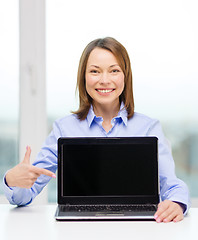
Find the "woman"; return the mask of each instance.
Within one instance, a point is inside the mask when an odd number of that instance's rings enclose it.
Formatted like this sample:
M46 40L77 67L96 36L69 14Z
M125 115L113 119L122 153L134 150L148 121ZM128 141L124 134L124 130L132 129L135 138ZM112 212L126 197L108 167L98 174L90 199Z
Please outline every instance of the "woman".
M19 164L7 172L4 179L4 185L5 193L10 203L20 205L28 205L38 193L39 193L52 177L56 177L54 174L57 168L57 139L60 137L79 137L83 136L112 137L149 136L157 136L159 140L159 164L160 186L160 195L162 200L155 215L156 222L168 222L172 221L176 222L182 220L189 207L189 196L187 186L175 176L174 169L174 162L169 148L161 128L159 121L134 112L134 106L132 84L132 76L130 60L127 51L119 42L112 38L106 38L102 39L97 39L88 44L82 54L79 65L77 81L77 86L79 91L80 105L78 110L72 114L56 121L51 132L32 166L29 161L31 151L30 147L28 147L23 161Z

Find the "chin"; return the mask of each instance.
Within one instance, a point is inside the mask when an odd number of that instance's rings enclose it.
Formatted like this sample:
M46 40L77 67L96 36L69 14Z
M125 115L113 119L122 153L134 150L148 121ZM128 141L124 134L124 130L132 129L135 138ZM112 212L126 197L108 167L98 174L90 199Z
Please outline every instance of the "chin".
M95 100L93 101L97 104L104 105L115 105L115 103L118 103L119 105L119 98L117 99L111 100L107 99L101 100Z

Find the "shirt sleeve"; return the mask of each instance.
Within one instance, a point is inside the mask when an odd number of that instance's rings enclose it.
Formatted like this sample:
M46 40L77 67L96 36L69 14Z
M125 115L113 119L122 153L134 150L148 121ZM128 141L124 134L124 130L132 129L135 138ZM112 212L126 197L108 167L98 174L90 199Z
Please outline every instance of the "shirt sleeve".
M159 160L159 164L160 196L162 201L167 200L165 199L180 203L184 205L184 214L186 214L187 213L190 206L190 198L188 188L186 184L183 181L176 177L175 170L175 166L174 161L172 155L170 144L165 137L160 124L158 120L154 121L150 128L149 127L148 135L158 137L158 144Z
M50 181L51 177L43 175L41 175L30 189L21 188L17 187L9 187L6 182L5 179L6 173L3 179L3 189L6 197L11 204L21 206L25 205L30 204L35 197L39 194L49 181ZM33 164L33 165L38 167L47 169L55 173L57 169L57 141L58 139L61 135L61 130L58 123L56 121L53 126L53 130L52 131L47 138L41 149L41 150L37 156L36 160Z

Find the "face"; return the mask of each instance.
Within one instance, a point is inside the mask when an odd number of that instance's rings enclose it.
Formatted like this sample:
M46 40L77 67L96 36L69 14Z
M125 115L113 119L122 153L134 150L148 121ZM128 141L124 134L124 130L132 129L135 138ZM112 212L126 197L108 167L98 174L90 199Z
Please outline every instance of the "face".
M93 100L93 104L98 105L102 105L109 106L117 104L119 105L119 97L124 89L124 74L115 57L110 51L100 48L95 48L90 54L87 64L85 76L86 82L86 89L88 93Z

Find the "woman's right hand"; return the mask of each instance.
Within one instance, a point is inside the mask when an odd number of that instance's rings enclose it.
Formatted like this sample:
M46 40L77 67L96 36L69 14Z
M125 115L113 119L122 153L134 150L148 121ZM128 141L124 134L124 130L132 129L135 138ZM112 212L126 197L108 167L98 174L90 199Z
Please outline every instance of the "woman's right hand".
M22 162L17 165L13 168L8 171L5 177L6 178L6 182L9 187L10 187L31 188L39 176L43 174L51 177L56 178L56 175L52 172L46 169L39 168L32 165L31 166L30 159L31 149L29 146L25 149L27 149L25 156Z

